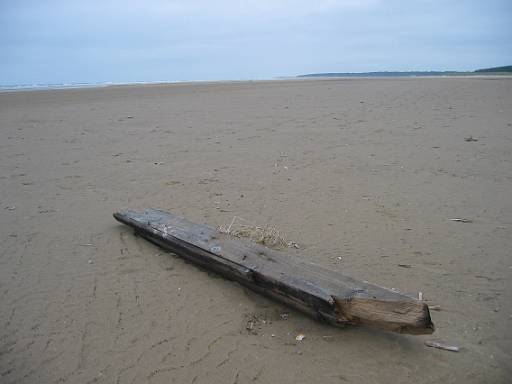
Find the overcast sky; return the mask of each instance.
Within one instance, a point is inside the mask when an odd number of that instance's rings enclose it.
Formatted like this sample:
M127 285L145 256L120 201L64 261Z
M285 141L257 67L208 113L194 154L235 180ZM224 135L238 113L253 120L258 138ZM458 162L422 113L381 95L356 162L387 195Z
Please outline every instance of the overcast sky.
M245 1L223 0L140 0L0 0L0 84L18 84L109 81L116 82L182 80L255 79L319 72L352 72L394 70L472 70L477 68L512 64L512 0L411 0L407 1L365 0L254 0Z

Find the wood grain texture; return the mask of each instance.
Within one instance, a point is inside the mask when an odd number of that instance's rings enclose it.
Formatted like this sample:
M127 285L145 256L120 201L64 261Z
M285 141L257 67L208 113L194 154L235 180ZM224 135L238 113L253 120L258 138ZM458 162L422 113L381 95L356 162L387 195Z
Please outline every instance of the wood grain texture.
M420 334L431 334L434 329L427 304L399 293L328 270L316 265L299 261L282 251L276 251L252 242L225 234L209 226L193 223L182 217L158 210L150 209L141 212L128 210L113 214L117 220L134 228L136 233L154 243L203 267L214 271L229 279L234 280L252 289L289 305L313 317L338 326L349 324L361 324L401 333Z

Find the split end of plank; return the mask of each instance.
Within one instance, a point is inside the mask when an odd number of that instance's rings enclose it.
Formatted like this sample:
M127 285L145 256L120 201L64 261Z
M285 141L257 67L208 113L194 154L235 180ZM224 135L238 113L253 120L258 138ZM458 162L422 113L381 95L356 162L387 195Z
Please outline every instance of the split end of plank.
M418 300L402 301L387 301L374 298L356 298L340 299L335 298L335 302L339 320L347 322L351 324L361 324L395 332L420 335L421 334L432 334L435 329L434 325L431 320L429 309L427 304Z

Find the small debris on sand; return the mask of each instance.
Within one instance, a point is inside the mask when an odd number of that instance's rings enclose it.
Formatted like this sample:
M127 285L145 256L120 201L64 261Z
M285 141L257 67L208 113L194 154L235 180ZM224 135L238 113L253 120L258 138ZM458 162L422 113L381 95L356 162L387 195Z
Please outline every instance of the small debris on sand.
M255 320L251 319L247 321L246 326L246 330L251 331L255 330L254 329Z
M298 334L295 338L296 341L302 341L306 336L304 334L300 333L301 334Z
M271 322L266 320L266 315L262 314L249 314L245 315L245 328L248 332L252 334L257 335L259 330L261 330L262 326L263 325L267 324L271 324Z
M468 223L472 223L473 221L471 219L461 218L453 218L449 220L456 222Z
M439 342L432 340L426 340L424 343L426 346L444 350L454 352L459 352L459 347L455 346L448 345L441 342Z
M469 137L465 137L464 140L467 142L474 142L478 141L478 139L471 137L473 136L467 136Z

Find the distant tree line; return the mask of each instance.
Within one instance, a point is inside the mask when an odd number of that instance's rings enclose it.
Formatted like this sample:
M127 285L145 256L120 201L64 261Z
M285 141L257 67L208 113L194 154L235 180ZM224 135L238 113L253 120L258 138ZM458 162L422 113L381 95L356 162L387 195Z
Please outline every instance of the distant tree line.
M490 68L480 69L479 69L474 72L512 72L512 65L507 66L495 67Z
M427 76L465 76L477 73L512 73L512 65L506 66L480 69L470 72L472 71L388 71L366 72L361 72L357 73L351 72L339 73L335 72L331 73L316 73L301 75L297 77L404 77Z

